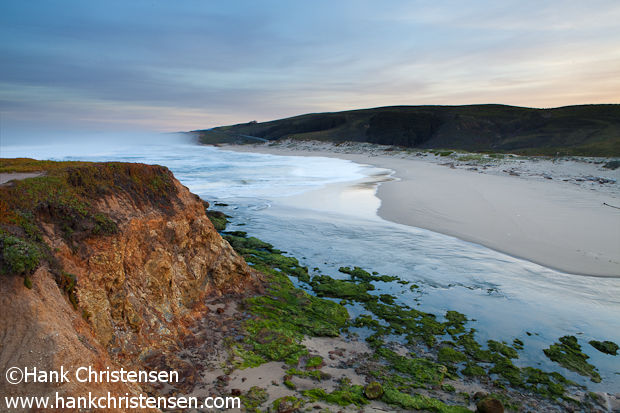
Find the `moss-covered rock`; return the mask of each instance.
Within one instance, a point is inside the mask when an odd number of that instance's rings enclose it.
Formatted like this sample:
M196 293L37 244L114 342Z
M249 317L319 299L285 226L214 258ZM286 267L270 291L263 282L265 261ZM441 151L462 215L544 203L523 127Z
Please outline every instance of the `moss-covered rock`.
M471 362L468 362L465 367L460 371L466 376L474 377L479 376L485 376L486 374L486 370L480 366L475 363Z
M306 363L305 368L308 369L317 369L322 367L324 363L323 357L319 356L312 356L306 360Z
M308 283L310 279L307 268L300 265L296 258L283 255L282 251L275 249L272 245L254 237L248 237L245 232L238 231L228 232L223 234L223 238L227 240L236 251L243 255L247 262L253 264L259 264L271 269L276 269L288 275L299 279L299 280Z
M209 219L217 231L224 231L229 221L228 220L229 216L220 211L206 210L206 214Z
M615 343L611 341L600 341L592 340L588 343L591 345L599 351L608 354L615 356L616 355L619 348L618 344Z
M327 379L331 378L331 375L320 370L300 370L296 368L291 368L286 371L286 375L295 376L306 378L310 378L317 381L327 380Z
M247 411L254 412L260 412L259 407L268 400L269 396L265 389L257 386L252 386L248 391L248 392L240 396L241 401Z
M330 393L327 392L323 389L319 388L301 391L303 395L313 401L321 400L331 404L335 404L341 406L348 406L352 404L356 406L361 406L369 403L364 394L364 387L357 385L351 385L348 383L341 383L337 389Z
M244 256L248 262L253 262L254 268L266 274L268 288L264 295L248 298L244 302L247 311L255 317L244 322L246 336L244 340L232 347L233 354L238 360L234 363L238 367L253 367L269 361L284 361L292 365L297 365L301 357L309 353L301 343L304 335L336 337L345 326L349 316L345 307L332 301L313 296L300 289L296 288L288 277L293 269L302 269L307 275L307 270L299 265L295 258L285 256L269 244L252 237L246 238L244 234L229 234L225 235L233 247Z
M411 383L414 387L430 387L438 385L443 381L444 376L447 372L447 368L440 364L435 363L427 359L423 358L409 357L401 356L389 349L385 348L379 348L375 352L387 361L390 367L398 372L406 374L410 377Z
M314 276L310 284L314 292L321 297L327 297L349 299L362 302L372 300L376 300L378 297L370 295L367 291L374 290L374 286L367 282L358 283L352 281L335 279L326 275Z
M470 413L471 411L465 407L461 406L448 405L436 399L426 396L418 394L411 395L400 391L390 386L385 386L382 400L388 404L398 406L405 409L420 410L441 413Z
M568 369L576 372L584 376L589 376L592 382L600 382L601 378L596 368L591 364L587 362L588 356L581 351L581 347L578 342L575 336L564 336L559 339L559 343L552 344L549 348L543 350L546 356L553 361Z
M348 267L340 267L339 272L345 273L350 275L352 281L361 281L365 282L378 281L386 282L401 281L399 277L395 276L383 275L379 275L376 273L371 274L359 267L354 267L352 270Z
M297 398L294 396L285 396L275 400L272 404L273 410L274 412L283 413L290 413L298 411L302 408L304 404L304 400Z
M467 357L462 353L448 346L444 346L439 349L438 355L438 361L442 363L459 363L467 360Z
M365 396L369 399L372 400L380 398L383 394L383 390L382 386L379 382L373 381L365 386L364 391Z
M518 358L518 354L516 350L504 343L499 342L492 340L488 340L487 343L488 347L491 352L499 353L508 358L513 359Z

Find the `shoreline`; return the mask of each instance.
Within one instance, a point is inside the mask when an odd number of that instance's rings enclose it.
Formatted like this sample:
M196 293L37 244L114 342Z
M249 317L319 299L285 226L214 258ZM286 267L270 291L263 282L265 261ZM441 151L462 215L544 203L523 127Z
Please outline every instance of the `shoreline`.
M478 244L503 253L570 274L599 277L620 277L620 210L606 206L620 204L620 190L615 182L605 185L602 177L600 183L585 182L580 176L597 171L595 165L566 162L560 165L547 161L521 160L517 163L500 163L499 167L487 171L487 166L473 167L471 163L461 164L442 158L427 159L414 155L382 150L367 151L368 145L344 149L331 145L320 143L289 144L285 145L233 145L219 146L224 150L255 152L287 156L312 156L333 157L394 171L393 180L381 183L375 193L381 202L376 214L386 220L447 235ZM571 179L555 179L545 171L552 167L561 171L556 174L575 174ZM609 175L620 175L620 171L610 171ZM570 185L569 180L578 185Z
M421 286L395 276L372 274L358 267L341 267L338 271L350 277L335 279L316 269L311 271L293 257L285 256L271 245L244 232L233 231L222 233L232 246L264 274L269 293L248 298L243 306L246 317L231 317L241 323L232 329L244 331L243 338L230 346L228 360L231 368L221 367L208 370L204 376L206 382L216 383L207 391L240 395L248 411L262 405L272 405L275 411L295 411L306 406L317 410L336 407L342 412L365 411L433 411L461 413L479 411L484 400L495 399L507 411L593 410L594 406L615 412L619 399L615 393L591 389L590 383L601 383L601 378L595 365L583 364L587 371L569 365L561 356L557 358L551 353L559 344L551 344L544 354L551 361L579 376L578 381L572 381L556 371L511 362L521 358L524 347L531 345L524 332L501 341L477 341L475 323L468 315L451 310L437 314L396 302L394 292L378 296L368 291L381 290L384 283L397 283L401 289L417 289ZM269 337L267 329L277 336L287 334L293 341L281 342L277 348L266 345L263 337ZM239 308L225 303L220 313L233 315ZM359 306L364 309L355 316L350 313L351 306ZM298 311L300 300L304 302L305 311ZM564 336L561 340L579 340L573 336ZM293 277L304 286L292 285ZM400 341L392 341L393 335L402 337ZM444 341L446 333L451 336L451 341Z

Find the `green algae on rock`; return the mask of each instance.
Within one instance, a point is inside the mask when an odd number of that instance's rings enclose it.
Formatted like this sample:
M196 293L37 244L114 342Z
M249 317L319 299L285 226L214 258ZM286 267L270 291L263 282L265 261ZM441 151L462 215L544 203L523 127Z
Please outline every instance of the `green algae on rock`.
M350 281L337 279L324 275L320 275L312 278L310 284L314 292L320 297L327 297L347 299L351 299L357 301L364 301L375 300L379 298L370 294L367 291L374 290L374 286L368 282L358 283Z
M364 391L365 396L370 400L373 400L378 398L382 396L383 394L383 390L382 386L379 382L375 381L372 382L365 386Z
M524 342L517 338L516 337L513 341L513 348L515 348L517 350L522 350L524 347Z
M441 401L424 395L418 394L413 395L406 393L404 393L390 386L384 386L384 393L381 400L391 405L395 405L405 409L411 409L422 410L440 413L471 413L471 410L461 406L455 406L446 404Z
M619 348L618 344L615 343L611 341L602 341L592 340L588 343L600 352L615 356L616 355Z
M348 314L343 304L358 302L366 312L358 315L349 325L370 330L371 334L365 338L373 352L373 370L368 370L368 377L386 390L380 400L404 408L415 408L441 412L466 412L466 408L447 404L437 399L414 393L418 387L432 392L442 388L444 377L458 378L457 364L465 363L459 374L468 377L480 377L484 383L490 379L501 390L508 386L526 390L552 401L562 400L568 403L577 403L566 395L566 387L578 386L558 373L548 373L535 368L514 366L512 359L518 358L517 349L522 348L522 342L514 338L512 347L503 341L487 340L486 349L475 339L475 329L465 327L469 320L466 315L450 310L445 313L443 321L433 314L395 303L392 296L385 294L369 294L375 289L374 282L398 281L397 277L387 279L359 268L340 267L341 272L349 274L349 279L337 279L324 275L314 276L308 283L316 295L342 300L341 304L311 295L293 286L288 275L304 281L307 270L294 258L286 256L269 244L237 231L224 234L232 246L244 256L253 267L267 275L269 286L265 295L247 299L245 305L252 318L245 323L247 336L235 350L243 361L239 367L256 365L272 360L285 361L291 365L285 378L293 389L292 375L321 381L330 377L313 366L323 360L318 357L310 357L301 342L304 335L325 336L338 336L346 327ZM303 390L302 395L311 401L321 401L342 406L353 405L359 406L369 402L364 387L344 383L331 393L321 389ZM403 355L395 352L384 340L391 335L404 338L409 348L425 345L431 353L419 358L414 352ZM509 393L499 395L505 406L516 406ZM448 334L454 341L444 341ZM297 369L305 364L305 370Z
M307 283L311 280L308 272L308 268L301 266L296 258L283 255L282 251L276 249L270 244L253 237L247 237L246 233L241 231L223 232L223 238L227 240L238 253L242 254L249 264L257 264L262 265L269 269L276 269Z
M209 219L217 231L224 231L228 222L227 218L231 217L219 211L210 210L206 209L206 214ZM208 204L205 203L205 206L208 207Z
M356 406L362 406L370 403L364 394L364 387L359 385L352 385L346 380L342 380L336 389L330 393L321 388L310 389L302 391L303 395L313 401L321 400L331 404L334 404L345 407L352 404Z
M302 342L304 335L336 337L345 326L349 316L345 307L331 301L313 296L302 290L294 287L287 275L293 272L306 271L295 258L285 256L269 244L252 237L246 238L244 233L224 235L234 248L243 255L245 259L253 264L254 268L266 275L267 289L265 294L245 299L244 305L253 318L246 320L243 326L247 335L243 341L233 346L233 355L241 358L234 363L239 368L253 367L269 361L282 361L297 366L300 357L309 354Z
M376 273L371 274L359 267L354 267L352 270L348 267L340 267L338 271L350 275L352 281L360 280L365 282L376 281L390 282L397 281L402 281L398 276L379 275Z
M459 363L467 360L466 355L448 346L444 346L439 349L438 354L438 360L442 363Z
M268 400L269 397L267 391L263 388L257 386L253 386L244 394L240 396L241 401L247 411L259 413L261 411L259 407Z
M329 374L324 372L320 370L300 370L296 368L291 368L286 371L286 374L292 376L296 376L304 378L310 378L314 380L319 381L325 380L331 378Z
M305 368L308 369L314 369L319 368L323 366L324 362L323 358L320 356L311 356L306 362Z
M465 367L460 372L466 376L474 377L477 376L486 376L486 370L480 366L475 363L471 362L468 362Z
M581 351L581 347L578 343L577 338L573 336L564 336L559 339L559 343L552 344L549 348L543 350L546 356L553 361L568 369L576 372L583 376L589 376L592 382L601 382L601 378L596 368L591 364L587 362L588 356Z
M272 403L272 407L274 412L292 412L299 411L304 405L305 401L294 396L285 396L277 399Z
M488 340L487 343L489 350L492 352L500 353L507 358L514 359L518 358L518 354L515 349L509 346L505 343L498 342L493 340Z

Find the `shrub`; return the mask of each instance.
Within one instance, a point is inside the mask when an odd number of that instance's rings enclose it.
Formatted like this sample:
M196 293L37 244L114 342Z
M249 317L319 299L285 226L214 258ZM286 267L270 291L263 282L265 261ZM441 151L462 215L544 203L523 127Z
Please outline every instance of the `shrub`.
M0 233L1 254L0 255L0 266L2 273L8 274L27 275L32 273L38 267L41 256L39 249L36 245L14 236L9 235L5 233Z

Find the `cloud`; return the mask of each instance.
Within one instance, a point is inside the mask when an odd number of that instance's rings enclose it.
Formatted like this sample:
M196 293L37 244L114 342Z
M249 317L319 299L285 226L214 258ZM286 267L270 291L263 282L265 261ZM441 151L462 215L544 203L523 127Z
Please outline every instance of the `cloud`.
M590 2L558 1L543 2L522 1L465 3L453 1L400 1L380 3L368 1L314 2L185 2L117 1L86 3L74 1L36 3L4 2L0 8L0 107L4 127L144 128L158 130L185 130L253 120L267 120L308 112L339 110L397 104L458 104L495 102L528 106L555 106L584 103L619 102L619 82L620 6L615 0Z

